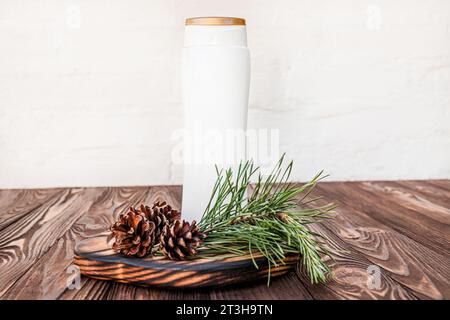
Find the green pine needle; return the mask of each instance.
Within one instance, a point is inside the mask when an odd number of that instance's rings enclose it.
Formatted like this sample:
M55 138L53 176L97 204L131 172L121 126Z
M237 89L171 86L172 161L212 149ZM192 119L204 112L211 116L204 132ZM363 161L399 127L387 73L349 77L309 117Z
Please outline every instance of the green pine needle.
M253 256L259 253L265 257L269 263L268 284L270 280L270 271L272 267L276 267L289 254L300 254L307 274L312 283L325 282L330 269L324 262L321 255L326 251L318 240L319 236L308 229L307 225L328 217L335 207L333 204L312 208L312 204L315 199L305 200L318 182L325 177L321 171L312 180L300 186L289 183L289 178L293 165L292 160L287 166L283 166L285 155L283 155L271 173L264 179L251 160L239 165L236 174L230 169L224 171L217 168L217 179L208 205L199 223L201 230L208 233L208 235L199 251L199 256L208 257L218 256L232 257L246 255L250 255L256 268L258 267ZM254 186L250 182L257 172L258 174ZM252 189L249 196L248 189Z

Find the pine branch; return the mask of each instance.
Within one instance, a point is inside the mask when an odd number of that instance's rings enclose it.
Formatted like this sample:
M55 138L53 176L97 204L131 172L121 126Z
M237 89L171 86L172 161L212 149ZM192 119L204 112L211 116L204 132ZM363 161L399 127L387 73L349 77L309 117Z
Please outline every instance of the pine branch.
M300 254L306 271L310 278L312 283L325 282L329 267L322 261L321 254L324 250L316 235L307 228L308 224L317 222L328 217L334 208L333 204L312 208L312 200L304 201L318 182L325 177L321 172L306 184L299 186L289 183L289 177L292 171L293 163L283 166L284 154L280 159L271 173L264 179L250 160L239 165L236 175L234 176L232 170L217 170L218 176L208 205L199 224L202 231L207 232L208 236L199 252L199 256L210 257L217 255L236 256L249 254L253 257L257 253L261 254L269 261L269 273L268 282L270 278L270 268L279 264L288 254ZM258 172L257 180L249 197L247 192L251 185L250 180ZM301 208L306 202L309 208Z

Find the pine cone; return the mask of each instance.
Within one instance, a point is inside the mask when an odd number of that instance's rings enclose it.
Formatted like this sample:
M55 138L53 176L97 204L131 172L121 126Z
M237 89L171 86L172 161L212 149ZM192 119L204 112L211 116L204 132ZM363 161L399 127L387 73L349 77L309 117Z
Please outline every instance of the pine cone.
M184 220L176 220L170 225L166 225L163 230L160 236L160 250L165 256L173 260L182 260L197 253L196 248L202 244L206 235L199 230L195 220L190 224Z
M119 252L127 256L133 256L144 257L150 253L155 239L155 224L151 221L149 221L141 211L131 207L126 214L121 214L117 222L110 229L115 241L112 247L114 251Z
M174 222L175 220L179 220L181 217L181 215L179 211L174 209L164 201L165 202L155 202L152 208L153 212L158 212L166 217L170 224Z
M165 202L154 202L152 209L148 206L141 205L140 210L144 213L148 220L153 222L155 225L155 237L156 241L159 241L160 235L162 231L166 224L171 224L176 220L180 219L181 215L179 211L172 209L172 207Z

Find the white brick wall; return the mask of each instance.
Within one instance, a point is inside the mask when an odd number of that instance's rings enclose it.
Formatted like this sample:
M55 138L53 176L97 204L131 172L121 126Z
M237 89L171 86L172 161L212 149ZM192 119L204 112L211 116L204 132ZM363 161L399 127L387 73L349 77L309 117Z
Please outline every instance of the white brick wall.
M305 180L322 167L331 174L330 180L375 179L450 178L450 0L324 0L318 1L296 0L273 1L147 0L131 1L107 0L23 0L0 0L0 187L41 187L91 185L139 185L181 183L181 171L170 163L171 132L183 124L180 94L180 55L182 46L184 17L214 15L232 15L246 18L252 61L252 75L249 124L250 128L280 128L281 147L296 163L294 179Z

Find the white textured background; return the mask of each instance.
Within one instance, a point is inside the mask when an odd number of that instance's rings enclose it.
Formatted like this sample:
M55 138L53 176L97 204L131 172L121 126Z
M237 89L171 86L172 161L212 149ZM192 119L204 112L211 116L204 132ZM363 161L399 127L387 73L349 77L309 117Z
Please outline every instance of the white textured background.
M0 187L26 187L100 185L139 185L181 183L181 171L171 163L171 132L182 125L180 66L184 18L189 16L218 15L240 16L247 19L249 44L252 61L252 75L249 121L250 128L280 128L281 149L297 162L293 178L304 181L321 168L327 169L333 180L379 179L450 178L450 1L446 0L352 0L217 1L165 0L152 1L72 0L0 0Z

